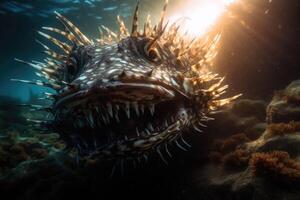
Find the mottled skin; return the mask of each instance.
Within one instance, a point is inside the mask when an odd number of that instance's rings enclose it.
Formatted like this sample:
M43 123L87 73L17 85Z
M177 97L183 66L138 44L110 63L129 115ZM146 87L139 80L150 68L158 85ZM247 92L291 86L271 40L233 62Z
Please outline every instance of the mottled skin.
M82 147L86 146L89 150L94 151L95 147L100 150L101 156L133 156L136 154L143 154L147 151L161 146L164 142L176 139L183 130L189 127L191 119L195 117L197 111L193 107L193 99L187 95L179 85L180 81L180 70L175 66L170 65L167 60L163 60L153 61L143 55L143 53L133 51L130 47L131 38L126 38L117 43L106 45L94 45L85 47L81 50L83 54L88 55L82 61L82 68L71 84L80 85L80 89L73 92L55 102L54 107L57 114L55 120L56 127L59 127L60 132L65 132L64 137L71 139L71 144L75 144ZM208 105L203 98L203 106ZM71 131L73 138L69 138ZM139 40L133 41L138 44Z
M120 32L118 36L104 26L103 28L108 34L95 42L90 40L85 36L69 21L58 13L57 18L64 24L66 31L48 27L43 29L61 34L71 41L70 45L61 42L45 33L39 32L63 50L65 54L57 54L43 44L46 49L46 53L53 58L46 58L46 63L33 62L28 64L41 71L41 75L48 79L49 83L35 82L41 85L50 86L56 90L57 94L49 95L53 100L53 104L49 109L54 116L50 126L58 132L70 147L75 147L81 156L96 158L100 160L123 159L134 159L145 156L154 151L158 152L161 158L165 161L163 153L170 154L168 144L173 143L183 150L186 143L183 139L182 134L193 131L201 132L199 126L204 126L203 122L210 120L206 115L212 111L220 108L238 97L236 96L226 99L218 99L224 92L227 86L221 86L223 79L207 71L209 62L213 56L219 36L215 37L211 40L204 40L200 38L193 40L188 39L178 33L179 25L175 24L168 26L163 23L164 15L166 8L165 4L160 22L152 29L149 18L145 24L143 33L137 30L137 17L138 5L135 11L131 34L129 34L123 22L118 18L120 25ZM38 122L49 127L49 123Z

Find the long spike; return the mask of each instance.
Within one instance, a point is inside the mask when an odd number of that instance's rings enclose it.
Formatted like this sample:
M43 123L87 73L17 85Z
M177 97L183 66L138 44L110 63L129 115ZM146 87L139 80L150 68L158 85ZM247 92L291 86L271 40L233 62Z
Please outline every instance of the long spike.
M129 36L128 31L125 25L123 19L122 21L119 15L117 17L118 24L119 22L120 37L124 36L128 36L128 34Z
M225 77L222 78L216 83L211 86L208 90L209 91L213 91L219 87L222 83L224 81Z
M36 64L31 63L20 59L15 58L14 60L21 63L28 65L38 70L42 70L42 67Z
M58 18L66 23L69 27L73 29L73 31L77 34L81 41L82 42L87 45L90 45L94 43L88 39L75 25L66 18L57 12L55 11L54 13L56 14Z
M65 37L69 40L75 43L79 42L78 41L77 39L72 32L66 32L56 28L48 27L42 27L42 29L54 32L59 34Z
M38 33L51 41L59 47L66 53L69 53L70 52L72 48L68 45L67 44L60 41L55 38L54 38L47 34L40 31L38 31Z
M131 36L133 37L137 37L138 35L138 15L139 1L138 1L136 6L135 8L133 20L132 27Z
M44 53L50 56L58 61L64 61L68 58L64 55L59 54L52 50L46 50L42 52L44 52Z
M118 38L116 33L115 33L111 30L105 26L103 25L100 26L110 35L115 38Z
M31 84L41 86L47 87L57 90L61 89L61 86L60 86L56 84L52 84L37 80L38 81L33 81L18 79L11 79L11 81L24 83L29 84Z
M143 35L146 36L150 36L150 27L149 29L151 21L150 20L150 16L148 13L146 21L144 25L144 30Z
M168 164L168 163L166 159L164 157L160 150L160 147L158 147L157 150L157 152L162 160L167 166Z
M236 95L232 97L224 99L219 100L215 100L211 103L213 103L213 106L221 107L226 105L230 103L234 100L240 97L241 96L243 95L241 94L237 94L239 95Z
M44 107L40 105L28 104L20 104L17 106L22 106L32 108L40 109L44 108Z
M159 23L157 27L157 33L160 34L163 28L163 24L165 16L168 3L168 0L165 0L164 6L162 11L161 16Z
M44 48L47 50L49 50L51 49L40 41L36 39L35 41L39 44Z

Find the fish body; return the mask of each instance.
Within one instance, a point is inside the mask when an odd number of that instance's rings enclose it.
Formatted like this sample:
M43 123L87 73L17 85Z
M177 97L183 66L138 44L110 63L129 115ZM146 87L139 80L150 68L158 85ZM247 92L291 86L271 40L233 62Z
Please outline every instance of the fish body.
M47 78L48 82L16 80L23 82L40 85L54 89L56 93L47 95L52 101L52 105L46 110L53 114L53 120L49 122L34 121L42 125L57 131L70 148L75 148L80 156L95 158L102 160L135 159L141 157L145 157L152 152L157 152L165 162L164 153L170 154L168 150L168 144L175 143L179 148L186 149L178 143L178 139L188 146L182 137L188 132L194 131L201 132L205 122L211 119L207 116L212 112L221 108L240 96L238 95L221 100L221 96L225 91L228 85L222 85L224 78L208 71L211 61L215 55L218 42L220 38L219 34L213 37L190 39L184 35L179 33L180 24L175 23L170 25L164 21L167 3L164 6L159 23L153 27L149 16L141 32L138 28L138 4L135 9L131 31L126 28L123 21L118 17L120 28L119 33L115 33L106 27L101 26L102 38L92 41L86 36L71 22L60 14L56 12L57 19L64 25L64 30L50 27L42 27L46 31L64 36L68 42L63 42L46 33L39 31L40 35L44 36L61 49L61 52L56 52L40 42L48 56L44 62L27 62L18 60L31 66L39 71L37 75Z

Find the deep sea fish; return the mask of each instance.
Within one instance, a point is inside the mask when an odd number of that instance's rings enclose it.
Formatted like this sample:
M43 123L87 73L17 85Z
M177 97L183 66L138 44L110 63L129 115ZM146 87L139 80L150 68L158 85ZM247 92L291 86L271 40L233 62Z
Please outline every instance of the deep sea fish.
M49 121L30 120L42 126L58 132L69 148L76 149L81 158L94 158L100 160L121 160L147 158L150 153L157 152L164 162L166 162L165 155L171 155L168 149L168 144L174 144L184 150L188 145L182 137L189 132L202 132L200 127L205 127L205 122L212 119L209 114L220 109L240 96L238 95L228 98L221 98L228 86L222 84L224 78L209 71L209 66L216 53L220 34L192 39L179 32L180 26L178 22L172 24L164 23L167 1L163 8L158 25L152 26L149 15L143 26L143 30L138 29L138 3L134 12L132 26L130 31L126 28L123 21L117 16L120 30L116 33L104 26L99 27L102 37L93 41L83 34L76 26L63 16L56 12L56 18L64 25L64 30L50 27L43 27L42 29L65 37L68 41L64 42L40 31L38 33L48 39L60 48L62 52L55 52L44 44L38 41L43 46L48 57L42 62L36 61L28 62L17 59L19 61L29 65L38 70L37 75L48 80L30 81L13 79L17 81L49 87L57 91L53 94L46 94L48 98L52 100L51 106L47 108L35 105L29 106L38 110L46 110L53 114L53 119Z

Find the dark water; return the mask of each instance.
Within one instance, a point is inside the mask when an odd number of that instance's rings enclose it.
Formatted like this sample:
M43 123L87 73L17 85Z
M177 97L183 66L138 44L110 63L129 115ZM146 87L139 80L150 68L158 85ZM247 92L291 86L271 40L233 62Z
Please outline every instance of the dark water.
M217 25L223 24L223 35L218 55L214 64L214 70L220 74L226 76L226 82L230 84L229 94L244 93L244 98L270 100L273 95L274 91L282 89L292 81L300 78L300 0L242 0L230 9L231 15L221 18ZM32 68L14 61L14 57L29 61L43 59L42 48L35 42L36 38L42 39L36 32L43 26L51 26L55 27L59 24L55 18L54 11L57 11L70 19L87 35L91 38L99 37L97 27L102 24L109 27L113 30L117 29L116 15L120 15L129 26L132 19L132 13L137 0L18 0L12 1L0 0L0 90L1 128L6 129L16 126L5 123L10 120L15 124L24 124L18 130L26 130L26 123L24 117L20 116L21 110L13 105L29 100L36 101L46 90L38 86L25 85L9 81L12 78L29 79L37 79ZM140 0L141 8L140 14L143 20L149 12L154 16L159 15L163 2L159 0ZM149 170L146 178L159 180L162 174L166 173L163 189L167 190L169 185L175 185L172 174L166 172L181 173L174 165L170 168L164 168L163 172L159 173ZM186 195L189 187L184 185L185 189L174 191L170 194L163 195L180 199L180 195L185 195L186 199L195 199ZM160 190L161 184L152 184L147 182L137 187L151 193L151 187L155 187L155 190ZM170 11L175 12L176 5L189 0L170 0ZM131 182L124 190L130 188L132 192L136 192ZM179 161L181 166L185 166L185 170L190 168L183 162ZM122 188L122 184L126 185L129 182L119 182L118 187ZM97 194L97 188L92 188L93 192ZM137 195L148 195L140 191ZM181 184L176 184L176 188L181 188ZM149 196L161 199L153 194ZM84 188L88 190L88 186L83 184ZM133 177L130 181L136 181ZM13 101L10 97L16 98Z

